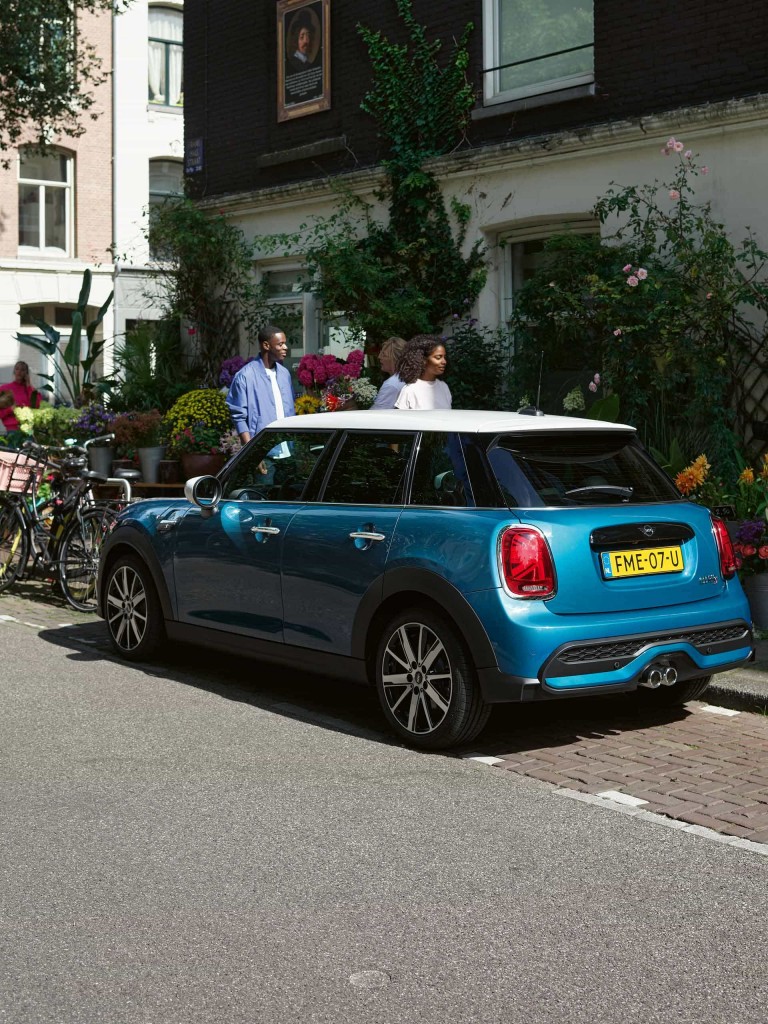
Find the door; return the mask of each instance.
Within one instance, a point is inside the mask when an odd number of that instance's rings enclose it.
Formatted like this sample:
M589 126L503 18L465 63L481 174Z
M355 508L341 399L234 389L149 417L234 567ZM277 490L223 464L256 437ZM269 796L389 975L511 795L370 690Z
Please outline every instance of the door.
M372 586L382 591L383 577L391 542L403 506L407 471L414 442L413 434L349 431L342 440L320 500L299 510L290 524L283 543L283 573L284 638L286 643L344 655L351 654L352 627L360 602Z
M211 516L204 516L199 508L191 507L175 527L174 573L179 619L184 623L212 627L279 642L283 641L283 618L281 585L282 549L289 525L300 508L304 489L331 436L331 432L265 431L250 443L222 477L223 498Z

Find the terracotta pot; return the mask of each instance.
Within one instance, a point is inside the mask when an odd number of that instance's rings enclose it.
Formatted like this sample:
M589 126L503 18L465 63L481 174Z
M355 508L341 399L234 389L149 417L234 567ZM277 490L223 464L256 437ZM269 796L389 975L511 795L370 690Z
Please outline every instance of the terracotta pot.
M224 454L182 453L181 458L182 473L185 480L202 475L216 475L226 462Z

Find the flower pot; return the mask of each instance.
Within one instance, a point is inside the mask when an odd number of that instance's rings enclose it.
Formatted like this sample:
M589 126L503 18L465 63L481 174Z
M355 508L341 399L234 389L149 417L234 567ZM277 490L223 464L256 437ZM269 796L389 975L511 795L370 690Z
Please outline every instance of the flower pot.
M743 582L743 588L748 599L754 627L761 629L768 629L768 573L761 573L748 577Z
M216 475L225 463L225 456L221 454L193 453L181 453L181 460L182 472L185 480L202 475Z
M158 466L160 461L164 459L166 451L166 445L148 447L140 447L138 451L139 465L144 483L158 483Z
M90 469L104 476L109 477L111 473L114 456L114 448L110 446L90 446L88 449L88 460Z
M181 482L182 472L181 462L177 459L165 459L158 462L157 475L158 483L165 484L173 484Z

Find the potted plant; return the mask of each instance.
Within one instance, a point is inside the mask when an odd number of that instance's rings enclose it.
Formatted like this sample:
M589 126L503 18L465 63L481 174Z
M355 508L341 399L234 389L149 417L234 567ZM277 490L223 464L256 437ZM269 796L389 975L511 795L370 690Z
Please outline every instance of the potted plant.
M81 407L79 416L72 424L72 433L80 442L108 434L112 431L112 425L115 417L100 402L93 402ZM108 441L89 445L88 450L89 465L91 469L105 476L110 475L115 451L113 443Z
M164 457L166 452L165 433L163 418L159 410L155 409L145 412L129 412L118 415L113 422L113 429L119 449L124 456L133 460L138 460L144 482L149 483L157 483L158 464Z
M239 440L231 429L223 435L221 430L202 421L198 421L184 427L171 436L169 443L169 450L180 459L183 473L185 479L208 474L215 475L223 466L228 456L232 451L235 439L239 446Z

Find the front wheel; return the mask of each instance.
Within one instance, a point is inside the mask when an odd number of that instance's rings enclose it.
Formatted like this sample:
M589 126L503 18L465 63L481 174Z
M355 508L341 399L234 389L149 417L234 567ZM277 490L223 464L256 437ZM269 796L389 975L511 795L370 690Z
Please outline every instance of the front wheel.
M4 591L20 578L24 571L29 555L29 538L25 522L21 512L14 502L0 496L0 592Z
M482 698L474 667L468 654L456 636L457 630L439 615L427 609L413 608L392 618L383 629L376 656L376 682L378 695L385 717L396 733L411 745L424 749L442 749L471 742L483 728L491 710Z
M59 583L63 595L71 606L80 611L89 612L97 609L97 578L101 549L117 516L109 509L92 508L85 511L70 523L62 539L59 566Z
M155 586L148 568L139 558L132 554L119 557L106 572L104 582L104 613L111 643L115 651L123 658L132 661L146 660L160 647L165 635L162 610Z

